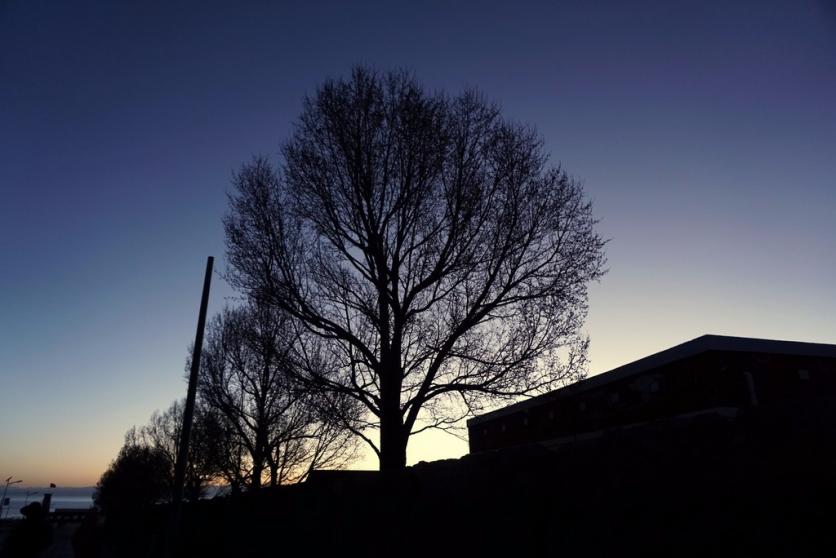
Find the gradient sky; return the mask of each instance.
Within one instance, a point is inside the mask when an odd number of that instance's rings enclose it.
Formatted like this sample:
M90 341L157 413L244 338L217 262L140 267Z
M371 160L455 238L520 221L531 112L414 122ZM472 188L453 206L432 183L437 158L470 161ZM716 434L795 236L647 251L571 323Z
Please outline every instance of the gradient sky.
M420 2L263 2L113 2L0 0L0 478L13 474L31 484L93 485L120 447L125 430L185 393L183 371L187 345L193 337L205 258L215 254L219 270L225 269L222 223L232 172L255 153L276 157L306 94L326 77L345 75L355 63L411 70L429 88L455 92L472 85L502 104L505 116L537 125L554 160L584 182L608 243L609 273L590 290L591 373L597 373L706 333L835 343L836 333L836 6L825 0L688 1ZM440 434L418 436L410 444L409 463L465 454L465 442ZM234 293L216 276L209 310L218 310ZM358 466L376 466L370 456Z

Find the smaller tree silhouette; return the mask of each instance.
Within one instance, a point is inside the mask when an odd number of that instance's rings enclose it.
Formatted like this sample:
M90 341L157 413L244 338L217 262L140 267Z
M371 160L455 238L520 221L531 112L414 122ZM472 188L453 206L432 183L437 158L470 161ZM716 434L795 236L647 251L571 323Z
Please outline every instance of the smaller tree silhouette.
M203 495L206 485L215 478L222 476L223 462L222 450L218 442L221 437L219 417L204 405L199 404L196 409L187 462L185 494L188 500L197 500ZM169 463L171 482L174 478L174 471L181 435L184 407L184 400L174 401L164 412L154 411L147 424L138 428L133 426L126 434L125 443L158 449L165 456Z
M226 457L223 475L233 488L257 489L267 483L271 486L300 482L315 468L341 468L353 458L357 442L344 424L333 421L325 410L337 406L351 405L352 401L313 390L309 386L296 382L294 348L299 336L290 317L279 310L249 304L241 307L225 309L208 324L198 389L201 403L218 417L219 434L214 440L219 449L218 454Z
M155 504L164 501L170 496L171 482L171 474L169 461L162 450L154 447L133 444L126 442L115 459L99 480L94 495L94 502L106 515L109 519L135 515Z

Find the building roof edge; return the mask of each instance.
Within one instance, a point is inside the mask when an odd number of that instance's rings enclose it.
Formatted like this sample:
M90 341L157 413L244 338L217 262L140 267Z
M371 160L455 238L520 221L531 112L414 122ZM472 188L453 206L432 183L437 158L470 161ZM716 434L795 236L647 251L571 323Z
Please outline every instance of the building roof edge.
M507 406L472 418L467 421L468 426L474 425L538 405L556 398L584 391L663 366L672 362L710 351L746 352L776 354L787 354L836 358L836 345L795 341L777 340L705 334L701 336L602 373L592 376L573 384Z

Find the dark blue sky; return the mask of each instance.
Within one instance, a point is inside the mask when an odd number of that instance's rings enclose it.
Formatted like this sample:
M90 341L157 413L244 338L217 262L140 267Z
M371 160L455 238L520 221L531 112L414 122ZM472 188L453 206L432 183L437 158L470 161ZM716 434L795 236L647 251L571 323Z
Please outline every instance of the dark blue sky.
M205 256L216 255L223 270L223 217L231 173L254 154L276 155L303 98L326 77L346 74L354 63L412 70L428 88L455 92L473 85L501 103L508 117L537 125L554 159L584 182L609 243L610 273L593 289L588 330L592 338L592 372L599 372L706 332L836 342L836 6L823 0L596 2L306 2L304 7L275 2L57 2L0 0L0 472L32 482L93 483L116 452L126 429L183 394L182 368L193 331ZM418 438L410 449L410 462L464 452L464 444L435 437ZM213 309L233 294L216 278Z

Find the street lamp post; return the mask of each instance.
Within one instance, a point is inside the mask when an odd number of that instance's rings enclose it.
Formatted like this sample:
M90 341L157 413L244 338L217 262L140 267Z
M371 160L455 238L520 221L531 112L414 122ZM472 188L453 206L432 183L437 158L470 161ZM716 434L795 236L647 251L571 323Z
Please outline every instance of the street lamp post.
M0 511L2 511L2 505L6 505L6 513L6 516L8 516L8 508L11 507L6 504L6 497L7 491L9 486L23 482L22 480L12 481L13 476L9 476L5 481L5 485L3 495L0 499Z

